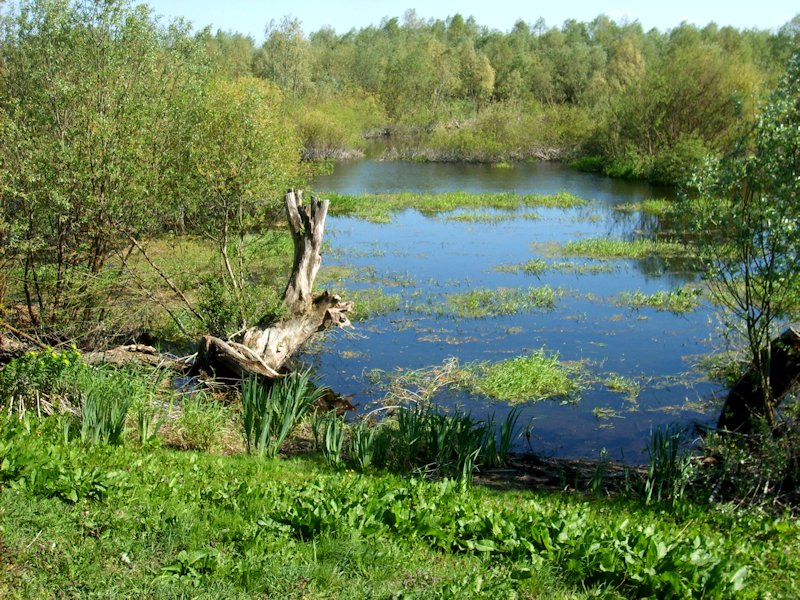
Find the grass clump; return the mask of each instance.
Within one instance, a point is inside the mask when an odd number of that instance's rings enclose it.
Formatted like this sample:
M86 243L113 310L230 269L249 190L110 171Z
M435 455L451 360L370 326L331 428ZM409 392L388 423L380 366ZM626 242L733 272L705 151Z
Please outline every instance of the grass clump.
M402 297L398 294L390 294L385 292L380 288L363 288L359 289L347 290L348 299L354 301L354 308L351 314L354 321L361 321L366 319L391 313L403 309L403 304Z
M558 354L552 355L546 354L543 348L526 356L520 356L495 363L475 363L467 366L469 386L476 391L497 400L513 403L551 399L574 400L581 389L581 369L573 365L567 365L558 360Z
M512 315L527 311L539 309L550 310L554 309L556 297L560 292L549 286L541 286L524 289L510 288L489 289L483 288L475 289L465 293L454 293L447 296L443 306L426 306L419 309L432 312L445 313L460 318L482 318Z
M310 374L308 370L293 372L284 378L276 380L269 386L253 377L243 382L241 397L242 405L242 418L246 447L249 452L272 458L276 456L289 435L314 403L323 395L326 389L313 386L310 380Z
M498 223L503 221L516 220L537 220L541 217L536 213L528 212L524 213L510 212L509 211L492 213L483 211L475 212L459 211L447 214L442 218L446 221L453 222L476 223Z
M675 203L666 199L649 199L641 202L623 203L612 206L614 211L628 213L638 212L644 215L662 217L671 214L675 212Z
M569 256L578 256L599 259L614 259L618 258L637 259L655 256L664 258L677 257L685 257L693 255L693 251L682 243L644 239L638 239L629 241L605 238L588 238L568 242L561 247L562 254Z
M676 314L685 314L695 310L699 307L702 291L696 288L685 287L674 290L662 290L649 295L638 290L631 292L624 292L620 294L616 303L620 306L627 306L634 309L649 307L661 311L666 311Z
M413 193L409 192L390 194L349 195L332 193L323 195L331 200L330 210L332 215L354 217L377 223L390 223L393 213L413 209L427 215L436 215L462 209L492 209L510 211L526 208L544 207L551 208L573 208L586 205L587 201L570 193L564 191L549 195L544 195L505 193L486 193L450 192L435 194Z
M641 391L641 383L637 380L613 373L606 378L603 383L608 390L615 392L623 393L628 401L635 404Z

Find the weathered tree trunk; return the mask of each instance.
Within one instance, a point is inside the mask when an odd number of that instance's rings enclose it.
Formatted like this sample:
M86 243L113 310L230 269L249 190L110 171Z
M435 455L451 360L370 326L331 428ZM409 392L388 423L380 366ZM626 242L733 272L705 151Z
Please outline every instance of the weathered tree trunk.
M313 298L313 284L320 266L324 228L329 202L312 198L310 206L303 206L302 192L289 191L285 198L287 218L294 245L294 257L292 271L282 299L288 311L286 317L267 327L256 326L249 329L239 338L229 342L213 336L204 336L198 356L198 366L240 378L252 375L275 378L284 363L310 338L317 333L333 327L345 327L351 324L346 314L353 308L352 302L343 302L340 297L326 292Z
M724 405L718 421L717 428L740 433L750 433L758 420L770 417L769 411L774 410L775 406L766 406L760 388L759 377L754 367L751 367L731 389ZM800 332L790 327L771 342L769 362L769 379L772 390L773 403L778 404L782 398L800 383Z

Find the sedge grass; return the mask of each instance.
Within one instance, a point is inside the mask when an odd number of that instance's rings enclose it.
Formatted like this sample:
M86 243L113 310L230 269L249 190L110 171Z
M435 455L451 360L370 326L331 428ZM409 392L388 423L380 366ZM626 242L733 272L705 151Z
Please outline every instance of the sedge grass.
M676 242L660 241L645 239L638 239L630 241L605 238L588 238L568 242L561 247L562 254L566 256L575 256L599 259L639 259L654 256L665 258L678 257L689 257L694 255L692 249L683 244Z
M549 399L574 400L581 390L582 369L578 366L568 365L560 361L557 354L548 355L543 349L529 354L494 363L475 363L468 365L466 369L469 375L466 379L470 388L493 399L514 403Z
M360 195L330 194L321 194L331 200L330 211L332 215L353 217L377 223L390 223L393 214L404 210L413 209L427 215L436 215L462 209L493 209L511 211L526 208L544 207L549 208L573 208L586 205L588 201L564 191L551 195L522 195L511 193L479 194L464 192L451 192L436 194L405 193Z
M524 289L512 288L500 288L496 289L480 288L463 293L451 293L446 296L444 303L438 304L429 303L415 307L418 311L452 316L458 318L470 318L477 319L512 315L533 310L553 310L556 299L562 292L549 286L541 286Z
M639 290L632 292L622 292L615 303L619 306L625 306L635 309L650 307L660 311L666 311L676 314L685 314L695 310L700 306L701 290L695 288L686 287L673 290L663 290L650 294L643 293Z

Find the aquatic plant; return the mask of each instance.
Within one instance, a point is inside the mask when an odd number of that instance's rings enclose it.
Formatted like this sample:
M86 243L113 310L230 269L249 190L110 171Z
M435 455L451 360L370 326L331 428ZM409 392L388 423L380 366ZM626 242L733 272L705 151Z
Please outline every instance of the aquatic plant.
M637 259L651 256L668 257L686 257L695 255L693 249L686 245L678 242L658 241L646 239L638 239L630 241L605 238L587 238L568 242L561 247L561 252L566 256L578 256L601 259L624 258Z
M584 370L578 365L567 365L559 361L557 354L548 355L543 348L530 354L494 363L471 363L464 368L467 373L466 383L471 389L495 399L515 403L548 399L575 400L582 387L581 380Z
M630 307L635 309L647 307L662 311L667 311L677 314L692 312L699 307L702 292L699 288L689 287L684 287L674 290L663 290L650 294L645 294L639 290L621 293L616 301L617 305Z

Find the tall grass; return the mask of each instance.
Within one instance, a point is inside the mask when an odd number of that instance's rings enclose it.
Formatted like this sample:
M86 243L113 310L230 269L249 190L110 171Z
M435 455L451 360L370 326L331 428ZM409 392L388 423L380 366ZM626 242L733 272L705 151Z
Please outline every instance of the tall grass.
M275 457L291 432L314 403L324 394L324 389L311 385L309 370L295 372L282 379L276 379L270 387L255 379L251 378L243 382L242 396L243 422L245 441L248 451L256 453L262 456Z
M326 194L331 200L331 213L338 216L351 216L377 223L390 223L394 213L409 209L415 209L427 215L436 215L465 208L484 209L488 208L509 211L524 208L544 207L555 208L572 208L587 205L587 201L567 192L563 191L550 195L523 195L512 193L479 194L464 192L450 192L435 194L406 193L360 195Z
M649 463L647 477L645 481L645 499L647 503L671 500L674 504L680 502L683 498L685 490L691 476L692 464L688 457L682 454L680 450L681 432L675 428L668 426L664 428L659 428L651 432L649 448Z
M622 258L637 259L651 256L666 257L685 257L694 255L692 248L677 242L657 241L646 239L638 239L631 241L603 238L588 238L569 242L563 245L561 251L565 256L578 256L590 258L607 259Z
M72 384L75 397L80 398L80 437L82 442L91 444L104 443L115 445L122 443L127 415L131 406L150 401L155 392L154 385L146 375L132 370L115 370L108 368L88 368L79 371Z

